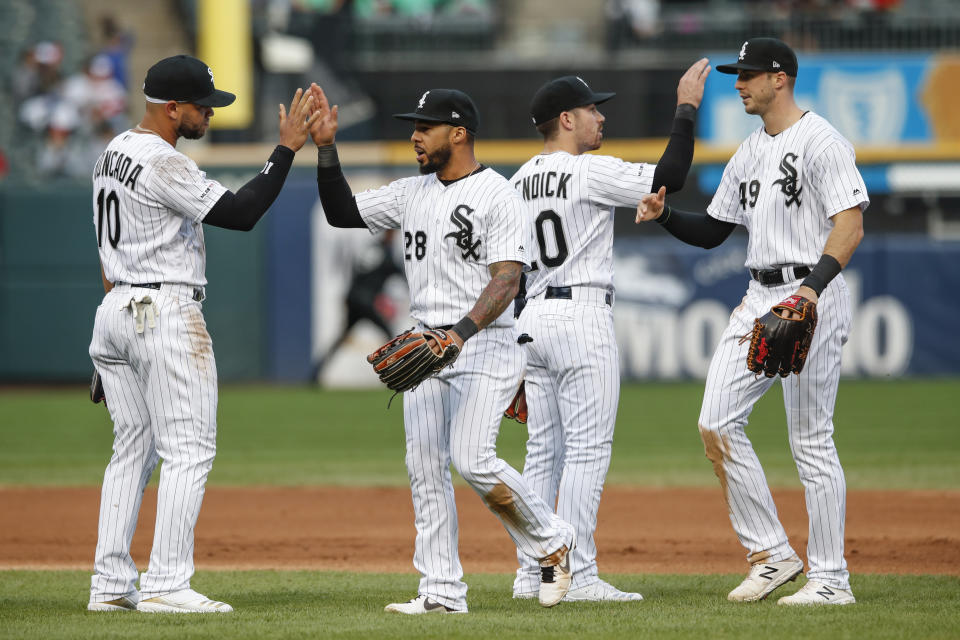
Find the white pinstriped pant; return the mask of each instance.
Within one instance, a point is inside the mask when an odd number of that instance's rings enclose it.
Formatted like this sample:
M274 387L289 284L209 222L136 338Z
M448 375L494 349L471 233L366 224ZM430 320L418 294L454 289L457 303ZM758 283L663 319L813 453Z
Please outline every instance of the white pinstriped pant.
M456 610L466 610L467 585L462 581L463 572L458 555L458 526L450 466L450 462L502 523L518 548L533 558L543 558L571 541L572 528L555 515L552 509L530 489L520 473L496 456L496 441L503 412L515 393L521 375L523 354L517 342L514 328L496 328L488 327L466 342L462 353L452 365L404 396L404 416L406 439L406 461L412 492L416 531L414 565L421 574L419 593Z
M741 305L734 310L709 367L699 424L707 455L711 459L725 493L732 524L752 563L784 560L794 554L778 515L761 465L744 429L754 405L778 378L757 377L746 368L747 343L739 344L739 337L751 331L754 319L766 313L771 306L796 292L799 281L768 288L752 280ZM844 556L845 480L833 440L833 415L840 374L841 350L851 327L851 302L842 274L825 289L817 305L818 323L804 371L781 380L790 446L804 489L809 520L808 577L839 589L849 589L849 577ZM773 425L759 425L755 428L769 428Z
M199 303L191 299L192 287L165 284L160 291L119 285L106 295L97 311L89 353L101 376L115 435L112 456L104 474L94 572L91 583L91 601L106 601L136 592L137 568L129 553L145 486L159 461L163 460L160 474L156 523L148 569L139 579L143 599L189 587L193 572L194 528L203 499L206 478L213 464L216 447L217 372L210 338ZM159 311L155 328L146 327L137 335L130 311L119 308L132 297L150 295Z
M548 504L556 504L557 514L577 528L577 546L570 555L573 590L598 581L594 534L601 495L611 457L613 436L619 400L620 376L612 310L601 297L591 302L540 298L529 300L521 315L517 332L530 335L534 341L526 344L527 364L525 388L529 412L527 452L522 475ZM533 592L539 588L539 566L526 556L518 553L519 566L513 592Z

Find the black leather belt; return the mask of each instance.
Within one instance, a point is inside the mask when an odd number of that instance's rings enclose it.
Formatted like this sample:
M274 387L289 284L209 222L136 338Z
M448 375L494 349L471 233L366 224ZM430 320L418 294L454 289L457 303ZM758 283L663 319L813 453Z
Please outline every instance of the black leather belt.
M795 266L778 269L757 270L753 268L749 270L752 278L765 286L771 286L778 285L805 277L812 271L808 266ZM784 275L785 270L789 271L792 270L793 277L785 280Z
M129 284L130 287L146 288L157 290L161 290L162 283L157 283L143 283ZM193 294L192 299L195 301L200 302L204 300L204 293L203 289L199 287L195 287L193 290ZM119 286L128 283L118 282Z
M564 286L558 287L548 286L545 295L545 299L564 299L573 300L573 286ZM605 295L604 301L608 306L612 306L612 294L608 291Z

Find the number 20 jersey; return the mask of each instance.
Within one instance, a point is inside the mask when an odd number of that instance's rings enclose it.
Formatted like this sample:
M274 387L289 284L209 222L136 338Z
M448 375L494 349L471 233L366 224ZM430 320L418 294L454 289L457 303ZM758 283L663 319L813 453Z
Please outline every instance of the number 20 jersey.
M193 161L155 134L127 131L114 138L99 158L93 171L93 223L105 276L110 282L143 283L165 282L199 286L205 286L205 248L201 221L226 190L223 185L206 177Z
M650 192L656 165L626 162L615 157L589 154L574 155L561 151L537 155L523 165L510 181L522 198L532 225L535 268L528 276L526 297L531 298L543 293L547 286L587 286L613 290L613 215L616 206L635 208L641 197Z

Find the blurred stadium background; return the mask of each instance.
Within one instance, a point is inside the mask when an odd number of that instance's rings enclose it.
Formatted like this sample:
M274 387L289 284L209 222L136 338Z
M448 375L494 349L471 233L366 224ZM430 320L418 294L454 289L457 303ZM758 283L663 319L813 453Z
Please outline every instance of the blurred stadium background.
M798 102L824 115L854 143L872 201L865 218L867 236L846 272L857 303L856 324L844 361L844 374L857 377L956 376L960 360L956 328L960 309L960 4L953 0L698 0L154 0L143 4L101 0L3 0L0 4L0 58L5 76L0 101L0 381L7 383L79 382L90 374L87 346L101 291L91 217L90 173L98 153L114 134L138 121L143 112L142 80L149 65L164 56L189 52L211 64L219 87L238 93L236 105L218 111L205 140L179 143L210 175L235 188L259 169L274 144L277 103L288 103L295 88L316 81L341 108L340 155L355 191L415 172L408 125L389 116L410 109L426 88L455 87L467 91L479 105L482 120L477 157L508 176L540 147L526 109L534 90L551 77L576 72L598 89L618 92L606 105L605 152L634 161L657 161L670 128L677 80L686 67L704 54L714 63L730 61L749 36L772 35L786 39L799 53ZM402 258L402 246L383 245L362 231L330 231L317 204L312 145L307 143L270 215L249 235L207 228L209 296L205 308L223 381L303 382L319 377L326 386L362 386L375 383L360 357L385 338L372 322L362 321L343 336L349 292L363 289L393 331L409 326L403 280L388 265ZM710 253L684 246L654 226L637 227L625 210L616 222L616 319L624 376L631 379L695 379L703 376L716 339L745 288L745 236L738 234ZM675 204L703 211L735 146L758 121L743 114L730 77L712 73L699 119L695 167Z

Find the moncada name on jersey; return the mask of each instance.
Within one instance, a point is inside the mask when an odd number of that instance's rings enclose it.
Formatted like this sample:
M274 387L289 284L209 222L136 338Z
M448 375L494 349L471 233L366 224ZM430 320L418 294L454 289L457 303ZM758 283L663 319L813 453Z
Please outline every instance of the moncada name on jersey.
M132 159L120 152L108 150L103 153L98 160L94 172L93 177L111 177L122 183L124 187L126 187L132 190L136 188L136 181L143 169L142 164L136 164L131 171Z

